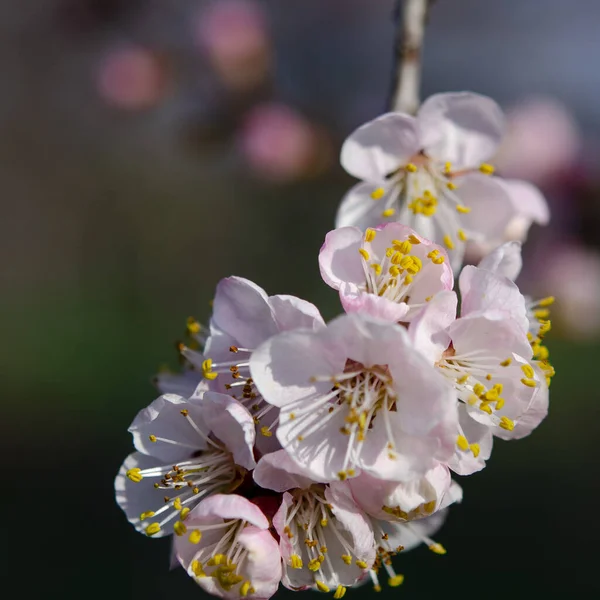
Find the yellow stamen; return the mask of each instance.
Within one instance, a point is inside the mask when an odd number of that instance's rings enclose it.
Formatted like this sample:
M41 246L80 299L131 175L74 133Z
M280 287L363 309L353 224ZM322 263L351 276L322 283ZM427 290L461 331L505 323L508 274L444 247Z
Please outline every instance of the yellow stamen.
M467 438L463 435L459 435L457 439L457 445L460 449L464 451L468 450L469 446L469 444Z
M250 581L245 581L240 587L240 596L242 597L246 597L251 587L251 585Z
M412 234L408 236L408 241L414 245L417 245L421 243L421 241L416 235Z
M343 561L346 565L350 565L352 562L352 557L353 556L345 554L347 555L342 555L341 557Z
M212 359L209 358L202 362L202 371L204 379L212 380L217 379L218 373L212 371Z
M464 242L468 239L466 234L465 233L462 229L458 229L457 233L459 240Z
M196 334L200 332L201 328L200 324L197 320L192 317L188 317L186 324L188 332L192 334Z
M512 362L512 358L509 357L500 363L501 366L504 367L508 367Z
M464 214L469 214L467 213L471 212L471 208L463 205L457 205L456 208L457 212Z
M149 437L150 442L155 443L157 442L157 437L155 435L151 434L147 437Z
M456 189L457 188L456 184L450 181L446 183L446 187L450 190L452 191Z
M184 523L180 522L182 521L176 521L174 525L174 530L177 536L182 536L187 532L187 528Z
M265 437L271 437L272 435L272 433L267 426L262 426L260 432L261 430L261 434Z
M372 199L376 201L380 199L384 196L385 192L384 188L380 187L379 187L372 191L370 195Z
M133 469L129 469L126 473L126 476L132 481L136 483L139 483L143 478L140 468L131 468Z
M476 459L479 456L480 452L480 445L476 443L474 443L469 445L469 448L473 454Z
M370 259L370 255L369 254L365 249L361 248L359 248L359 252L363 258L363 259L367 261Z
M537 302L537 304L541 307L546 307L552 305L555 301L555 297L551 296L542 299Z
M454 249L454 245L452 240L449 235L446 234L443 239L443 241L446 246L449 250L453 250Z
M408 163L405 168L406 168L406 170L412 173L416 172L417 171L417 167L416 165L412 163Z
M156 535L160 530L161 529L159 523L155 522L147 526L145 530L146 535L150 537L151 536Z
M509 431L513 430L515 425L514 421L505 416L502 416L500 420L499 426L504 429Z
M291 567L295 569L301 569L303 566L303 562L300 556L296 554L292 554L290 558L291 562Z
M388 585L391 587L397 587L401 585L404 581L404 575L400 574L398 574L388 579Z
M479 169L483 174L487 175L491 175L494 173L495 169L491 164L487 163L482 163L479 168Z
M195 576L199 578L206 577L206 575L203 569L202 564L201 562L197 560L193 560L191 564L191 569Z
M335 600L339 600L340 599L345 595L346 591L346 587L342 586L343 585L338 585L334 594L333 597Z
M536 381L533 379L523 378L520 380L522 384L528 387L536 387Z
M437 554L442 555L446 554L446 549L439 543L434 543L429 546L429 550Z
M375 239L376 235L376 231L372 228L368 228L365 233L365 242L371 242Z
M368 568L368 564L364 561L360 560L356 560L355 563L358 567L362 569L366 569Z
M153 511L148 511L140 514L140 517L139 517L141 521L145 520L145 519L153 517L155 514L155 512Z
M315 583L319 591L326 593L330 593L330 589L326 584L319 580L316 580Z
M387 218L393 216L395 213L396 212L394 208L388 208L381 213L382 217Z

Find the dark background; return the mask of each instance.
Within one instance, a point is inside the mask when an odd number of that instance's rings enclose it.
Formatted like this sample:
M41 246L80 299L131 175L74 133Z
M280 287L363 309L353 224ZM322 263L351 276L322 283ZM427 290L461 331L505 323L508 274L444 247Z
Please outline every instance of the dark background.
M3 595L60 598L171 598L176 594L203 594L181 570L169 571L169 542L136 535L114 502L112 480L132 444L126 430L135 413L155 397L150 378L162 363L178 365L173 343L181 337L188 314L206 321L213 289L220 278L233 273L253 279L271 293L295 294L317 303L327 319L339 312L335 293L320 281L316 255L342 195L352 182L336 163L339 145L354 127L384 110L391 64L393 30L391 0L291 0L260 2L133 0L5 0L0 3L0 202L2 374L2 449ZM553 207L554 221L546 230L533 229L527 249L528 266L520 282L525 291L558 296L549 348L558 373L552 385L550 416L530 438L509 444L498 442L486 471L461 481L466 495L438 536L449 554L437 557L422 547L396 560L397 570L407 575L404 587L381 592L417 600L445 596L471 598L594 598L600 591L595 565L598 558L598 461L600 269L599 246L600 110L600 4L595 0L438 0L432 12L425 50L424 93L470 89L492 96L509 109L536 95L558 103L574 125L569 140L557 134L547 146L575 148L549 175L537 176ZM543 121L538 135L552 137L553 123ZM373 594L368 586L348 596ZM228 3L224 18L213 16Z

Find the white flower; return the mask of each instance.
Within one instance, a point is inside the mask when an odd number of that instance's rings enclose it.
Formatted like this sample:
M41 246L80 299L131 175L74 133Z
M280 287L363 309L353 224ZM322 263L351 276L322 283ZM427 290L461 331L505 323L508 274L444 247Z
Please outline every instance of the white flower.
M260 508L245 498L234 494L218 494L202 501L188 516L186 535L175 538L175 552L179 561L191 577L208 593L227 599L249 598L266 599L276 593L282 574L281 557L277 543L269 531L269 521Z
M336 482L329 485L315 483L289 456L284 449L262 457L254 473L254 481L262 487L284 493L281 506L272 521L280 538L280 546L284 567L282 583L289 589L301 590L313 587L323 592L334 591L334 596L337 600L344 595L347 587L355 584L365 576L375 560L375 542L369 520L356 504L346 483Z
M455 397L442 378L412 346L405 329L397 325L356 314L339 316L325 328L314 331L301 330L279 334L261 345L251 356L250 367L252 377L266 401L281 408L277 437L294 461L307 471L315 481L326 482L357 476L362 469L384 479L407 480L418 477L438 462L452 456L457 423Z
M202 352L182 344L179 349L189 366L180 376L167 375L159 378L158 384L161 389L189 389L192 385L199 395L205 390L211 390L232 395L251 411L257 426L257 449L261 452L270 452L278 449L279 445L271 430L277 425L278 410L271 405L264 403L249 374L249 358L253 350L263 342L279 332L299 328L316 329L325 325L317 308L310 303L293 296L283 295L268 296L264 290L249 280L239 277L228 277L218 283L213 304L213 311L209 330L203 329L194 320L188 323Z
M332 287L339 290L341 302L346 312L358 312L394 322L408 322L416 315L430 297L439 291L453 288L453 275L444 249L415 234L413 230L399 223L389 223L374 229L369 228L364 235L356 227L344 227L329 232L319 255L320 268L323 279Z
M506 277L475 267L465 267L459 280L462 301L460 318L456 319L457 297L453 292L440 292L409 326L409 333L416 346L437 368L454 388L460 401L458 436L456 440L457 451L449 466L459 474L468 474L482 468L491 452L493 435L506 439L516 439L528 435L547 414L548 398L546 380L543 372L532 359L532 349L526 334L528 326L525 302L516 285Z
M404 223L426 238L447 246L454 269L461 265L466 239L503 241L504 232L515 211L509 190L496 178L487 176L494 171L485 161L494 155L501 139L504 123L502 111L492 99L475 94L463 92L434 95L425 101L415 117L400 113L387 113L360 127L349 136L342 148L340 161L347 172L363 181L350 190L340 206L335 227L356 226L363 229L391 220Z
M139 531L151 536L161 537L172 532L182 535L186 532L185 520L191 508L204 498L217 492L230 491L239 485L246 471L254 468L253 446L255 438L255 430L252 416L240 403L225 395L208 391L200 401L164 394L138 414L129 428L137 451L126 459L115 480L116 499L130 521Z

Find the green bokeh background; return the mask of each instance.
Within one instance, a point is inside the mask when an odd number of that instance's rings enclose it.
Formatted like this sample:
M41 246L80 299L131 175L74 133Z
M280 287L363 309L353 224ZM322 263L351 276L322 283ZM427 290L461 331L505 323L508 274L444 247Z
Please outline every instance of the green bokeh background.
M181 570L169 571L169 542L136 535L114 502L112 480L132 444L126 429L136 413L156 396L149 379L161 364L178 365L174 344L182 335L187 315L206 321L214 288L219 278L234 273L254 280L271 293L295 294L316 303L328 319L339 312L336 294L319 280L317 252L333 220L338 201L352 181L337 166L314 180L290 185L266 185L243 173L220 168L220 154L182 154L175 141L167 139L159 149L139 139L143 117L103 114L83 83L81 95L66 104L50 95L53 58L73 50L48 33L42 12L39 21L48 46L41 46L37 29L23 39L5 30L6 53L21 85L3 113L0 181L4 181L0 310L3 395L0 446L2 450L3 597L155 599L203 594ZM407 578L401 589L384 588L381 596L420 600L445 596L469 598L600 598L597 567L600 521L598 517L600 404L597 384L600 343L574 343L557 331L548 341L557 374L552 386L550 416L530 438L511 443L498 442L485 472L461 480L466 498L452 513L438 537L449 553L439 557L421 548L398 558L395 565ZM70 114L73 106L90 106L103 116L84 130L82 114ZM367 586L347 597L374 595ZM564 285L577 285L566 272ZM112 138L102 132L104 126L112 128Z

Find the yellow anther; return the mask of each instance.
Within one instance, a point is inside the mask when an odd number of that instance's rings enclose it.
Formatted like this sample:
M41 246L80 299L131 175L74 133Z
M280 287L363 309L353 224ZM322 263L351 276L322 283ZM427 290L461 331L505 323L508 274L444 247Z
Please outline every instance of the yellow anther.
M206 577L206 574L203 569L202 564L201 562L197 560L193 560L190 565L191 569L195 576L199 578Z
M321 519L320 524L322 527L326 527L328 524L328 520L324 518L325 519Z
M481 383L477 383L473 388L474 395L475 394L479 396L485 392L485 388Z
M500 395L503 391L503 384L499 383L495 383L497 384L494 384L493 389L496 390Z
M356 560L355 562L356 566L357 566L362 569L366 569L368 568L368 564L365 561L361 560Z
M372 191L370 195L373 200L378 200L382 198L384 196L385 192L384 188L380 187L379 187Z
M550 315L550 310L546 308L542 308L534 311L533 312L534 317L539 320L540 319L545 319L549 317Z
M498 398L498 399L496 402L496 410L500 410L504 407L505 403L505 400L502 398Z
M494 173L495 169L491 164L487 163L482 163L479 168L479 169L483 174L487 175L491 175Z
M391 259L390 259L393 265L399 265L402 260L405 256L403 254L397 251L392 255Z
M132 481L138 483L143 479L143 476L140 468L131 468L133 469L129 469L126 473L126 476Z
M140 521L142 521L148 518L150 518L154 516L156 512L152 511L148 511L140 514Z
M486 401L495 401L498 399L499 395L498 390L494 388L491 389L487 391L486 391L484 395L482 396L484 397Z
M404 575L400 574L398 574L388 579L388 585L391 587L397 587L401 585L404 581Z
M390 217L394 215L396 211L394 208L388 208L381 213L382 217L386 218Z
M330 589L326 584L319 580L316 580L315 583L319 591L326 593L330 593Z
M347 475L345 471L341 471L337 473L338 477L341 481L345 481L347 477Z
M187 532L187 528L184 523L180 522L182 521L176 521L174 525L174 530L177 536L182 536Z
M182 521L186 519L190 511L190 508L186 507L185 507L181 510L180 514L180 518Z
M493 411L489 405L489 404L482 402L479 407L482 411L490 415L491 415Z
M509 357L500 363L501 366L504 367L508 367L512 362L512 358Z
M464 231L461 229L460 228L457 232L457 235L460 241L465 242L466 242L468 238Z
M378 263L372 263L371 266L372 268L375 272L378 277L381 274L382 270L382 268L380 264Z
M491 381L493 377L492 374L489 373L485 376L486 380Z
M457 438L457 445L460 449L464 451L468 450L469 446L469 444L467 438L463 435L459 435Z
M412 173L416 172L417 170L417 166L413 163L408 163L405 168L406 168L406 170Z
M267 426L263 426L262 428L261 426L261 434L266 437L271 437L272 435L272 433Z
M454 244L451 238L447 233L443 238L443 241L446 247L451 250L454 249Z
M404 285L408 285L413 282L413 278L411 275L407 275L404 279Z
M344 554L346 555L342 555L341 557L343 561L346 565L350 565L352 562L352 556L350 555Z
M443 262L444 264L445 259L443 255L439 255L432 259L432 263L439 265L441 265Z
M452 191L456 189L458 189L457 188L456 184L451 181L449 181L446 183L446 187L450 190Z
M304 440L304 436L302 435L298 435L297 438L298 441L301 442Z
M373 590L376 592L381 592L382 589L380 585L378 584L376 584L373 586Z
M192 334L196 334L200 332L201 328L200 324L197 320L192 317L188 317L186 324L188 332Z
M447 161L444 165L444 173L446 174L450 174L451 172L452 166L451 162Z
M321 564L318 558L313 558L315 559L310 560L307 566L309 570L315 572L319 570L321 566Z
M468 375L470 374L466 374L457 379L457 383L461 385L465 384L468 380L470 376Z
M467 403L472 406L473 406L479 402L479 397L474 394L471 394L467 400Z
M456 208L457 212L458 212L462 214L467 214L471 212L471 208L463 205L457 205Z
M403 241L397 240L392 240L392 243L395 249L399 252L403 254L408 254L412 250L412 246L411 242L407 240Z
M348 476L353 477L355 476L355 470L353 469L348 469L346 472Z
M290 558L291 563L291 567L295 569L301 569L303 566L303 562L300 556L296 554L292 554Z
M469 448L473 454L476 459L479 456L480 452L480 445L476 443L474 443L469 445Z
M515 425L514 421L505 416L504 416L500 418L499 426L504 429L509 431L513 430Z
M227 564L227 559L226 555L222 554L216 554L210 558L207 563L208 566L218 566L223 564Z
M439 543L434 543L429 546L429 550L437 554L442 555L446 554L446 549Z
M338 585L334 594L333 597L335 600L339 600L340 599L345 595L346 591L346 587L342 586L343 585Z
M396 265L392 265L389 269L388 271L390 275L394 277L398 277L400 274L400 270Z
M533 379L527 378L523 378L520 380L522 384L528 387L536 387L536 381Z
M427 514L433 513L436 507L436 503L435 501L432 501L425 503L422 505L423 511Z
M372 229L373 228L368 228L365 233L365 242L371 242L375 239L376 235L376 230Z
M524 373L526 377L531 378L535 377L534 376L534 371L530 364L523 364L521 367L522 372Z
M151 536L156 535L160 530L161 529L159 523L155 522L147 526L145 530L146 535L150 537Z
M538 301L537 304L541 307L546 307L552 305L555 301L555 297L551 296L548 296Z
M421 242L421 241L416 235L412 234L410 234L408 238L408 240L411 244L416 245L420 244Z
M363 258L363 259L367 261L370 259L370 255L369 254L365 249L361 248L359 248L359 252Z
M173 503L173 507L177 510L181 510L182 508L182 506L180 498L179 497L175 499Z
M295 412L294 414L293 412L289 414L289 420L294 420L296 417Z
M240 590L239 592L241 597L246 597L251 587L251 585L250 581L246 581L240 586Z
M202 371L204 379L213 380L217 378L218 373L212 371L212 359L209 358L202 362Z
M156 443L158 438L155 435L151 434L147 437L149 437L149 441L153 443Z

